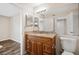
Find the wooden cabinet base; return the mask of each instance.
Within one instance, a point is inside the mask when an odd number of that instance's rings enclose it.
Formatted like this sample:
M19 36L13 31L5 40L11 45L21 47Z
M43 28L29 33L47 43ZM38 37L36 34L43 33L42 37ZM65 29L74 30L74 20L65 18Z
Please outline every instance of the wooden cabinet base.
M32 55L55 55L55 39L56 41L55 37L53 38L48 37L50 38L47 37L43 37L35 36L27 34L25 36L25 49L27 52L27 54ZM52 47L53 47L53 48L52 49Z

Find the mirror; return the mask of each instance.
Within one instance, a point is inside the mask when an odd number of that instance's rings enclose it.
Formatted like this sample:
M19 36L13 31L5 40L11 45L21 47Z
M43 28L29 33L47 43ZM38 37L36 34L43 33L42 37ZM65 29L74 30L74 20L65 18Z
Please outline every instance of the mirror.
M29 15L26 15L26 26L29 27L33 26L33 16Z
M39 31L39 18L38 17L34 17L33 24L33 31Z

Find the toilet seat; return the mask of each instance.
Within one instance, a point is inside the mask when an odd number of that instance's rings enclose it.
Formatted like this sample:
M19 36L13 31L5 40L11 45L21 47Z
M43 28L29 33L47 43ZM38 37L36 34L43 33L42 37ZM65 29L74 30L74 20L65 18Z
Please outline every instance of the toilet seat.
M66 51L65 51L61 54L64 55L75 55L73 53Z

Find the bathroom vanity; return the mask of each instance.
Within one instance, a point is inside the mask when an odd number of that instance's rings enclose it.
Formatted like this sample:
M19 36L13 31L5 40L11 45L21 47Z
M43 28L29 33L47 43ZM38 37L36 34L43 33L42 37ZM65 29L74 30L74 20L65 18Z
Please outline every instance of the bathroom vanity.
M55 55L55 46L56 44L55 45L56 38L56 34L43 33L39 33L38 31L38 33L32 32L25 32L25 49L27 53L27 54L34 55Z

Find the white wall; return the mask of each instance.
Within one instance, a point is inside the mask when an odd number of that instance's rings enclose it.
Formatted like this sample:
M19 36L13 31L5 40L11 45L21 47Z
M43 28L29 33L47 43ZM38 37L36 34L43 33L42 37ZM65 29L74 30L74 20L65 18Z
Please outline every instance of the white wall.
M20 15L16 15L12 17L11 18L3 16L0 16L0 40L4 40L11 39L15 41L20 42L21 41L21 37L20 34L21 36L20 29Z
M22 46L21 44L22 50L22 54L25 54L26 53L25 48L25 42L24 44L25 40L23 39L25 39L24 35L25 37L24 33L26 30L27 32L26 27L26 23L25 25L26 22L26 18L25 20L26 17L25 16L26 14L28 18L28 15L32 15L33 17L33 8L28 7L25 9L21 9L20 12L20 20L21 24L20 22L20 27L21 31L20 29L21 33L21 40ZM27 29L31 30L32 29L27 28Z
M14 15L16 16L11 17L11 39L15 41L20 42L21 38L20 37L20 16L18 15Z
M6 40L10 38L10 18L9 17L1 16L0 17L0 42L2 40Z
M5 4L0 4L1 9L0 7L1 10L0 11L0 15L4 15L5 16L0 16L0 40L6 39L10 38L8 39L12 39L18 42L20 42L21 38L21 34L22 34L20 31L20 19L21 21L20 16L20 11L19 13L20 9L20 8L13 4L9 4L3 3ZM6 16L8 17L3 17ZM5 10L5 8L6 8L6 9ZM9 17L11 18L8 18Z
M67 34L69 35L73 35L73 23L74 25L73 20L73 14L72 11L69 15L68 13L67 20Z
M74 11L76 12L72 12L68 15L67 20L67 34L70 35L79 35L79 18L78 11Z
M74 35L79 35L79 14L77 10L75 13L74 11L73 18L74 26L73 24L74 29L73 32L74 30Z

